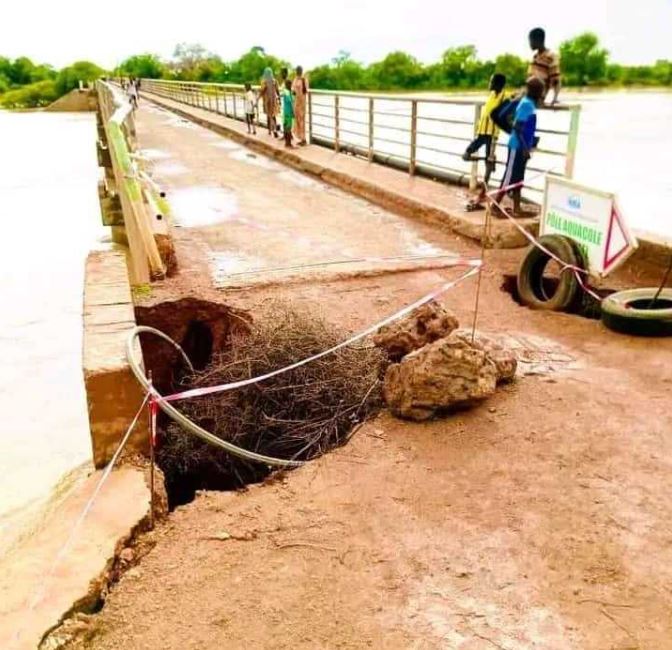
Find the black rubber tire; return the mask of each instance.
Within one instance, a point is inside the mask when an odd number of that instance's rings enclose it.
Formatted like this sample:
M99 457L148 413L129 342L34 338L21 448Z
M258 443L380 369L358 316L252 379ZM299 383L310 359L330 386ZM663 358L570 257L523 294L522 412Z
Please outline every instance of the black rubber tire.
M672 336L672 289L663 289L653 308L649 310L648 306L658 292L658 288L641 288L617 292L610 295L602 301L602 322L610 329L618 332L640 336Z
M517 278L517 289L520 300L523 304L535 309L554 311L565 311L577 304L581 289L574 273L567 269L561 276L555 293L550 296L546 296L543 285L543 270L552 258L540 249L533 245L528 251L520 267ZM559 235L544 235L537 241L564 262L583 269L584 262L577 245L569 238Z

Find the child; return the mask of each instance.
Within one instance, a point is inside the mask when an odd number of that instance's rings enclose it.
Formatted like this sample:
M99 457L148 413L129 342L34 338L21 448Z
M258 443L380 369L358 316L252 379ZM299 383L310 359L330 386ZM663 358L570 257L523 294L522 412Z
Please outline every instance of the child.
M498 204L509 190L513 198L514 210L514 217L526 216L521 211L521 194L526 165L532 150L536 145L536 109L542 101L545 90L545 83L536 77L532 77L527 81L525 95L521 98L516 107L512 130L508 144L508 155L506 168L496 200ZM494 211L497 216L502 216L500 208ZM514 188L509 189L511 185L521 184Z
M138 105L138 92L135 83L134 79L131 78L129 82L127 87L127 91L130 103L133 109L137 109Z
M556 54L546 47L545 40L545 30L539 27L530 30L528 38L530 47L534 52L533 58L528 68L528 77L537 77L544 83L545 89L541 100L545 102L548 92L552 90L553 95L551 101L551 106L557 103L561 85L561 79L560 60L557 54Z
M283 125L285 143L285 147L292 148L292 130L294 114L294 96L291 89L291 81L288 79L285 80L285 86L282 92Z
M248 134L252 134L256 135L255 111L257 99L249 83L245 83L245 115Z
M506 78L503 74L497 73L491 77L489 88L490 92L481 114L477 129L476 138L468 145L462 157L466 161L474 160L473 154L485 146L485 176L477 197L471 199L466 206L469 211L483 208L488 185L491 175L495 168L496 156L496 144L499 131L491 116L503 103L505 92Z

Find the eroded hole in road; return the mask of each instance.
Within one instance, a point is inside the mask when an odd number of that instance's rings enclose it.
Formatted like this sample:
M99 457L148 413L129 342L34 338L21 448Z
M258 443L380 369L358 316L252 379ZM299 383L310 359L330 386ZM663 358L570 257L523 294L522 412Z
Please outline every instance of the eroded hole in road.
M311 460L346 442L354 427L381 408L380 379L384 358L378 348L345 347L327 356L273 377L228 391L173 402L174 406L198 426L239 448L274 458L290 460ZM146 368L152 370L155 384L162 393L173 393L190 388L218 386L250 379L293 364L334 346L347 337L345 333L305 310L283 302L269 304L251 321L247 314L234 312L224 305L190 299L136 309L138 322L158 328L183 345L195 367L194 374L187 373L172 347L155 337L143 337L142 344ZM162 414L159 420L159 444L156 460L164 473L170 508L190 502L198 490L233 490L264 480L278 467L235 455L196 436Z
M600 301L585 292L581 291L579 296L568 312L569 313L590 319L599 319L601 314ZM543 299L547 299L553 296L558 286L559 278L556 272L554 275L554 270L552 266L549 274L544 274L539 283L539 289L542 293L539 297ZM517 276L514 274L504 274L502 283L500 287L502 291L509 294L517 304L527 307L522 301L517 288ZM591 287L592 290L599 295L601 300L616 291L608 288L599 288Z

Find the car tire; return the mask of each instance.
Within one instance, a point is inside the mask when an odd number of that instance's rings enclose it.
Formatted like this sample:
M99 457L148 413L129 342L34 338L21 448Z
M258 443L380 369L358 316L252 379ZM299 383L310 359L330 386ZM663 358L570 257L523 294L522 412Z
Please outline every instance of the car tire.
M642 288L616 292L610 295L602 301L602 322L610 329L617 332L641 336L672 336L672 289L663 289L654 305L650 306L659 290L658 288Z
M561 274L556 290L549 296L544 285L543 273L546 266L552 259L546 252L533 245L528 251L520 267L517 279L517 289L521 303L534 309L554 311L567 311L577 304L580 294L581 288L574 272L568 269ZM544 235L538 240L541 245L564 262L573 266L584 268L584 260L576 243L566 237L559 235Z

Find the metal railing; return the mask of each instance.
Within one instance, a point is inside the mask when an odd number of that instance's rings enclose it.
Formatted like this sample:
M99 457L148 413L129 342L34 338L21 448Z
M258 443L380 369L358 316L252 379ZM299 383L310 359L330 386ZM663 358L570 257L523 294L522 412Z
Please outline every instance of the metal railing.
M307 124L310 142L334 149L338 152L346 152L417 174L476 186L480 165L462 158L465 149L476 133L484 101L465 97L458 97L379 94L309 90ZM540 143L528 166L530 180L525 187L532 195L543 192L543 175L548 173L572 178L578 136L580 105L559 105L553 108L541 108L538 120ZM142 89L153 94L240 120L244 120L244 89L242 85L142 79ZM497 143L498 160L503 163L506 157L506 138L504 133ZM501 180L504 165L500 163L492 177L493 181ZM267 122L260 101L257 119L260 125Z

